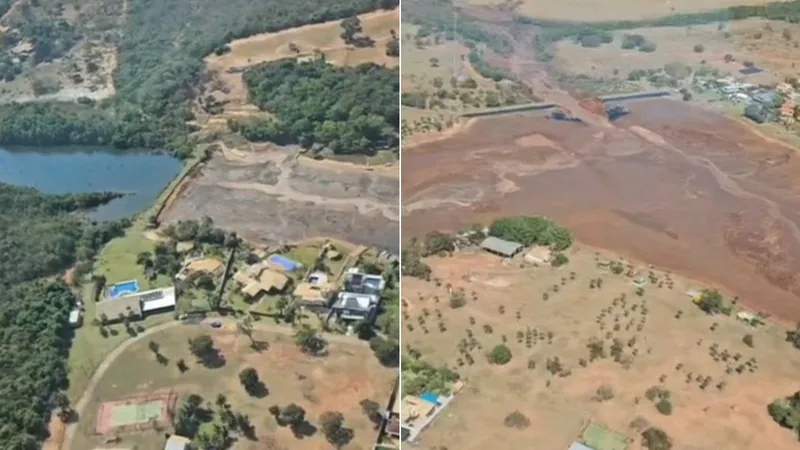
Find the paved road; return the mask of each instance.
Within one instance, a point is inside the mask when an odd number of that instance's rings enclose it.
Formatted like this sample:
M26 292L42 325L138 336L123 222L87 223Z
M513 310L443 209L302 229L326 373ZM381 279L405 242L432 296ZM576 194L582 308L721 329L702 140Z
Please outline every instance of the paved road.
M108 369L120 355L132 345L146 338L163 331L186 324L181 321L172 321L149 329L123 342L110 353L105 358L95 371L86 389L79 399L73 406L79 417L83 417L95 389L100 380ZM288 335L294 334L294 329L289 327L262 321L252 322L255 330ZM332 334L327 334L324 338L330 342L338 342L353 345L369 345L365 342L354 337ZM65 438L60 450L70 450L74 436L80 422L80 421L67 425L65 432ZM231 325L235 326L236 320L232 318L215 318L205 319L200 325L215 321L221 322L225 325Z

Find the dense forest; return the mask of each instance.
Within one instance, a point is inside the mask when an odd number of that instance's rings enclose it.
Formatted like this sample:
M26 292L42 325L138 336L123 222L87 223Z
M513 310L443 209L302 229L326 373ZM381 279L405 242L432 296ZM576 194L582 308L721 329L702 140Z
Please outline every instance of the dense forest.
M299 62L287 59L254 66L244 72L244 80L248 88L251 101L262 109L270 112L277 117L271 120L250 120L231 123L232 127L250 140L302 145L307 148L316 143L324 145L336 153L353 153L372 154L378 150L396 147L398 140L399 114L399 70L386 68L369 62L355 67L339 67L329 64L323 59L307 62Z
M77 301L68 288L60 282L44 281L43 277L59 274L75 264L86 267L101 247L111 239L123 234L126 223L114 222L99 224L87 223L79 212L105 203L119 195L112 193L61 195L44 195L33 189L0 184L0 257L0 377L0 398L3 402L0 412L0 448L16 450L38 449L47 435L46 425L51 411L61 398L60 391L66 387L67 379L66 367L71 335L68 326L68 314Z
M9 450L38 450L47 434L47 428L50 412L58 403L59 394L67 385L67 360L71 339L71 331L68 324L69 311L74 307L76 300L66 285L58 283L37 282L9 288L0 286L1 305L0 312L0 373L0 398L3 402L0 411L0 447Z

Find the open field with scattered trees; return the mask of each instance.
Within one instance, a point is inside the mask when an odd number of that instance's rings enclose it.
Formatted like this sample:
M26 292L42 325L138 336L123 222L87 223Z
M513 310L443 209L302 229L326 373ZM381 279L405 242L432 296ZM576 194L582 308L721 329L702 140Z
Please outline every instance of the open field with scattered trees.
M496 221L489 229L491 234L566 249L547 263L528 263L520 256L508 261L469 246L484 238L478 228L457 238L434 232L405 249L403 295L403 375L409 394L431 391L446 395L456 379L466 385L436 423L421 435L421 445L478 449L499 443L509 448L532 444L549 448L565 448L583 435L587 423L598 423L620 434L629 449L709 448L720 446L745 450L769 442L771 448L794 448L797 444L797 432L782 432L771 416L788 428L797 428L792 394L784 389L800 368L796 332L775 324L754 313L742 320L738 300L690 280L615 255L556 238L563 229L542 227L546 222L518 218Z

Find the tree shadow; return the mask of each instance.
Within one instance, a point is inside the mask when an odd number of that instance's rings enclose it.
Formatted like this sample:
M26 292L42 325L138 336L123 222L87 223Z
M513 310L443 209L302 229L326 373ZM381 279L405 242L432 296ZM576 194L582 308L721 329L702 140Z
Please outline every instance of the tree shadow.
M156 359L158 363L164 366L168 365L170 361L169 358L168 358L163 355L159 353L156 353Z
M269 396L269 390L263 382L259 381L257 385L253 387L248 389L246 388L247 393L251 396L257 398L263 398Z
M305 421L297 425L292 426L291 429L293 433L295 438L300 439L309 438L313 436L317 431L317 427L307 421Z
M269 343L266 341L261 341L253 340L250 346L255 352L260 353L261 353L269 349Z
M216 369L224 367L226 363L224 356L216 349L214 351L202 356L200 359L200 363L206 368L211 369Z

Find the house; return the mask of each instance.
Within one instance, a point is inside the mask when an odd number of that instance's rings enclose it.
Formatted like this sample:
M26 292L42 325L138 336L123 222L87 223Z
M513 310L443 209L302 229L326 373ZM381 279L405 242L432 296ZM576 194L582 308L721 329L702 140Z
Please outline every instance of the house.
M358 267L348 269L344 283L344 290L348 292L358 293L379 295L385 286L385 281L381 275L369 274L362 272Z
M195 273L205 273L213 276L220 275L223 268L223 263L217 259L209 258L197 258L186 261L180 272L176 275L176 279L183 280Z
M81 309L75 308L70 312L69 317L69 323L71 327L76 328L81 327L83 319Z
M552 256L552 252L548 247L544 246L534 246L524 257L525 261L530 263L539 264L545 264L550 263Z
M285 291L291 281L285 274L269 268L267 264L258 263L241 270L234 274L233 279L242 286L242 292L247 298L254 299L264 294L276 294Z
M175 287L170 285L170 287L126 294L118 297L108 298L102 301L96 303L96 317L102 321L104 316L106 323L124 320L126 318L129 320L137 320L143 318L146 313L151 313L175 309L177 301Z
M191 445L191 440L185 437L177 435L173 435L168 438L163 450L186 450Z
M492 253L505 257L510 258L518 254L524 247L522 244L515 242L504 240L490 235L489 237L485 238L480 245L481 248Z
M332 311L338 318L346 320L365 320L371 322L376 318L380 302L380 296L374 294L370 294L349 292L340 292L337 299L331 307Z
M569 448L568 450L594 450L593 448L589 447L582 443L578 442L573 442Z
M328 308L334 288L328 279L328 275L321 272L314 272L309 274L305 281L298 284L292 294L297 304L312 309L323 309Z

